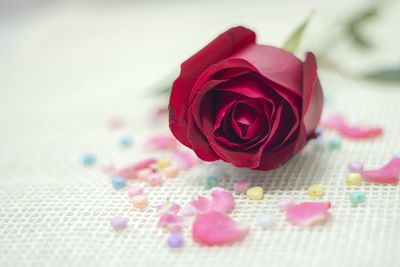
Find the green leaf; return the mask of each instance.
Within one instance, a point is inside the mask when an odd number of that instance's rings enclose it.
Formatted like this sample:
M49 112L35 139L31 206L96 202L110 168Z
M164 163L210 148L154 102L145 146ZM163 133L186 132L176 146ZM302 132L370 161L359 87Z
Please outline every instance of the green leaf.
M305 21L295 30L287 40L283 46L283 50L284 49L292 53L295 53L298 47L302 37L302 35L309 22L309 21L312 16L314 12L312 11Z
M379 81L392 82L400 82L400 67L398 68L390 69L386 69L380 70L363 75L364 78L371 79Z
M364 48L369 48L372 46L368 39L364 37L361 33L360 29L361 25L370 20L376 17L378 13L379 7L380 6L376 5L361 12L357 14L352 18L351 18L347 24L347 31L348 33L355 43Z

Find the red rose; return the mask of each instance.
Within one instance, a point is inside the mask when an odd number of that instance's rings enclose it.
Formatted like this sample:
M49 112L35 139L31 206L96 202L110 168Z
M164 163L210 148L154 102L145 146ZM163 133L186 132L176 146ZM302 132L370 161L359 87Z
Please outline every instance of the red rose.
M317 75L316 57L309 51L304 62L285 50L271 46L255 44L255 33L243 27L235 27L225 32L181 65L180 75L173 84L169 106L169 121L171 131L180 142L194 151L201 160L210 161L221 159L238 167L246 167L258 170L268 170L280 167L283 163L299 152L305 145L308 139L315 136L315 131L320 119L323 103L323 94Z

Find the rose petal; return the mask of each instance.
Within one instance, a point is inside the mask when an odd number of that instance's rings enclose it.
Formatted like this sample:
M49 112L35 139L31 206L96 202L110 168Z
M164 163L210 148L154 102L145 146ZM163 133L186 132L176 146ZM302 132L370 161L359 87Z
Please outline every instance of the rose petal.
M392 184L397 184L399 180L400 168L400 158L393 158L391 161L384 166L379 169L375 170L365 170L361 172L364 181L369 182L379 183Z
M160 150L175 149L177 145L177 143L176 139L172 136L168 134L169 135L160 135L149 138L146 143L146 147L149 149L156 150Z
M117 176L126 177L135 176L135 173L140 170L143 169L144 169L157 162L157 159L155 158L150 158L143 160L124 168L117 171L113 174L113 176Z
M177 225L183 227L186 221L184 217L183 216L179 216L175 214L165 213L159 219L158 224L157 222L157 227L164 228L169 228L173 227Z
M215 189L211 191L211 200L209 206L209 210L211 211L215 211L223 213L227 213L232 210L232 209L234 205L234 198L232 194L223 190L215 190Z
M222 214L218 212L211 211L204 214L197 216L193 224L192 236L195 241L208 246L231 244L235 242L244 238L248 231L247 225L232 220L229 216Z
M200 196L199 195L197 199L190 202L190 205L194 207L199 213L203 213L209 210L210 205L210 201L207 198Z
M286 219L294 225L301 226L309 226L314 225L319 223L323 223L327 220L328 216L328 210L331 206L331 202L304 202L299 204L287 207L286 212Z

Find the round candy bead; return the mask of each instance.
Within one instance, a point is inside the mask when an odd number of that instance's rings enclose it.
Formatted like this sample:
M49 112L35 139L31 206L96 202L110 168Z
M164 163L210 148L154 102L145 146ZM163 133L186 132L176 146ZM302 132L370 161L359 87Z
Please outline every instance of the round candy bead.
M352 203L357 204L364 202L366 198L366 196L364 192L353 192L351 193L350 194L350 199Z
M137 208L142 208L146 206L148 202L147 196L145 195L137 195L132 197L133 205Z
M262 227L266 228L272 226L274 223L274 219L273 215L266 213L265 214L261 214L261 215L257 217L257 223Z
M96 156L93 154L87 153L89 154L85 154L82 159L83 164L86 165L91 165L95 163L96 161Z
M133 142L131 138L129 137L122 137L120 140L120 145L123 147L128 147L132 146Z
M278 200L278 205L280 210L285 210L289 207L294 205L294 200L291 198L282 198Z
M171 163L169 159L159 159L156 164L156 166L160 169L162 169L170 165Z
M135 186L130 186L127 190L130 197L132 197L138 195L142 195L144 191L143 187L142 187L138 185L133 185Z
M121 188L126 186L126 179L122 177L113 177L112 180L112 185L117 189Z
M183 246L183 235L179 233L176 233L172 234L168 237L167 242L168 246L172 248L178 248Z
M359 172L363 171L364 166L363 163L359 162L351 162L348 166L350 172L357 173L361 173Z
M335 139L330 140L328 144L329 146L329 148L333 149L337 149L341 148L341 139L337 138L333 138Z
M251 185L249 181L244 179L235 183L234 186L235 193L237 193L238 194L247 192L247 190L251 188Z
M127 227L127 219L123 217L117 216L116 217L112 217L110 220L110 222L114 230L118 230L123 229Z
M324 189L322 185L320 184L315 184L311 186L308 189L308 193L310 196L321 197L324 193Z
M176 166L172 165L169 166L168 166L164 169L164 173L165 177L169 178L173 178L177 176L179 172L179 170Z
M357 185L362 179L362 177L360 173L353 172L349 172L346 176L346 184L351 185Z
M149 175L148 174L147 181L148 183L153 186L162 184L162 175L158 172L154 172L156 173L153 173Z
M203 186L207 189L210 189L216 186L217 186L218 182L216 177L212 176L207 176L209 177L205 177L202 182Z
M247 190L247 192L246 192L249 199L254 200L259 200L263 199L263 189L261 187L257 186L258 187L253 187Z

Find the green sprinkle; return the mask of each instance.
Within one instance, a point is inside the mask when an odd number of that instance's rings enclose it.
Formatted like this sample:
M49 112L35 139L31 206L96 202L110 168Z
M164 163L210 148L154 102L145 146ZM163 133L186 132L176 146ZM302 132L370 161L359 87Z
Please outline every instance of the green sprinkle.
M340 139L339 138L335 138L335 139L330 140L328 144L330 149L340 149L342 144Z
M207 189L210 189L216 186L217 186L218 182L216 177L212 176L207 176L209 177L205 177L202 182L203 186Z
M365 201L366 197L365 193L363 192L352 192L350 195L350 199L352 203L356 204L363 203Z

